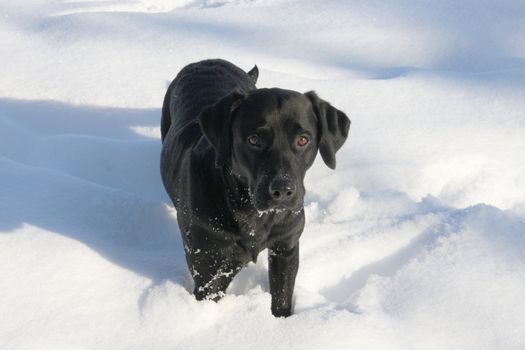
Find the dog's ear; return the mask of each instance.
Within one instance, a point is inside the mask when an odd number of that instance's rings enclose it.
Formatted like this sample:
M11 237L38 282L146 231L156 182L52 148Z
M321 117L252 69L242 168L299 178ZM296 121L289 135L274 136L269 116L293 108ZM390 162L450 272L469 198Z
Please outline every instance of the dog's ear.
M254 85L255 83L256 85L259 74L259 71L257 65L256 65L246 74L248 74Z
M316 93L312 91L305 93L311 102L314 112L317 118L318 126L318 139L319 151L325 164L331 169L335 169L336 163L335 153L341 148L347 138L351 122L344 112L337 109L324 100L318 97Z
M215 104L207 107L201 112L198 118L201 129L203 133L215 150L215 167L221 167L228 161L231 154L231 135L230 131L231 125L231 117L234 112L242 102L245 97L245 95L237 91L234 91L220 100Z

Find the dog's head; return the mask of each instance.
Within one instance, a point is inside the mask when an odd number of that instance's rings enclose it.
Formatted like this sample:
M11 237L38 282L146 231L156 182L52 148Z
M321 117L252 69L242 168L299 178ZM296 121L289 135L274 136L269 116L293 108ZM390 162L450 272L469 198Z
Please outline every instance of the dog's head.
M215 150L217 167L226 166L250 188L252 204L260 211L283 208L298 210L303 206L304 190L303 180L307 169L313 164L318 150L327 166L334 169L336 164L335 154L347 138L350 125L350 121L346 115L318 97L314 92L302 93L274 88L253 90L247 95L235 92L223 98L216 104L205 109L198 118L203 132Z

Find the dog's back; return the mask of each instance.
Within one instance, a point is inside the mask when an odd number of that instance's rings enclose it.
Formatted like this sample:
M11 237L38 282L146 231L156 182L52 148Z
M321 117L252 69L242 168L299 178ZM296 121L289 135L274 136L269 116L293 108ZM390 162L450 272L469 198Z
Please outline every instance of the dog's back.
M175 132L195 119L205 107L214 104L221 98L235 90L244 93L254 89L258 74L257 67L254 67L250 72L246 73L238 67L226 61L219 59L210 59L191 64L183 68L170 85L165 96L162 110L161 131L163 142L169 130L173 128Z

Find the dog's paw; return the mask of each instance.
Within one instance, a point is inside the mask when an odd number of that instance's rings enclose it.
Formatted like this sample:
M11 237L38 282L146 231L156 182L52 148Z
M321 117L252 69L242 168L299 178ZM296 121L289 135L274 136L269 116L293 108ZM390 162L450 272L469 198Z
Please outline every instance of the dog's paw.
M223 291L216 292L212 292L206 291L202 288L194 290L194 295L197 301L208 300L214 301L217 302L226 295Z
M287 317L291 316L292 312L291 308L274 308L272 307L271 311L274 317Z

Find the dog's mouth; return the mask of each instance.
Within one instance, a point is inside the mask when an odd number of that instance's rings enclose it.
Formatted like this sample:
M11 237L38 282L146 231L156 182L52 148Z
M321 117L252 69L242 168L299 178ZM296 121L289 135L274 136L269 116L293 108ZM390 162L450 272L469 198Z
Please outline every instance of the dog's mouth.
M287 211L296 211L300 210L303 206L301 201L301 204L286 205L279 203L273 203L273 201L264 201L260 200L256 197L253 202L255 209L260 213L279 213Z

